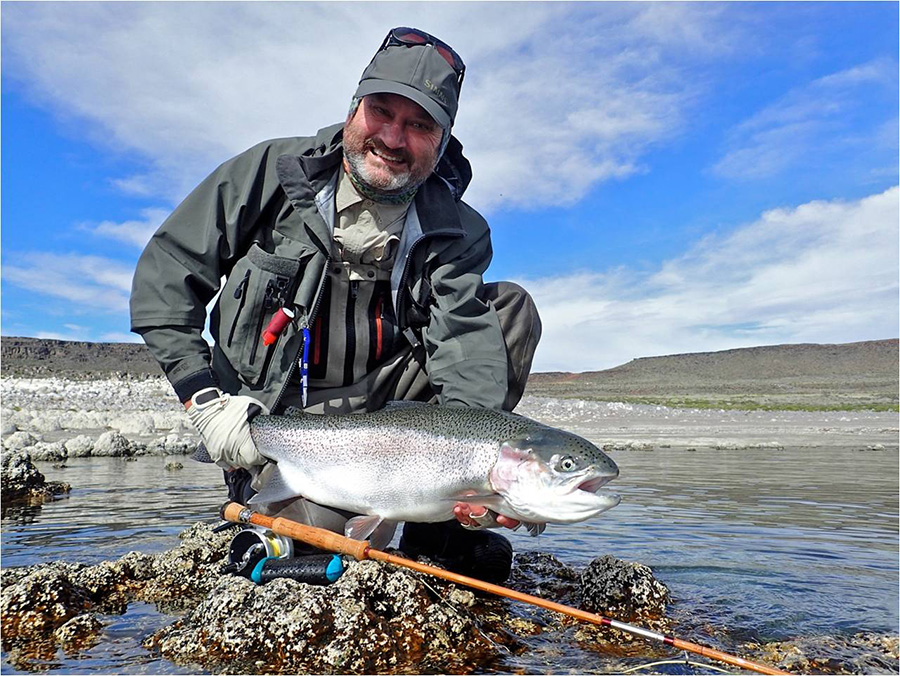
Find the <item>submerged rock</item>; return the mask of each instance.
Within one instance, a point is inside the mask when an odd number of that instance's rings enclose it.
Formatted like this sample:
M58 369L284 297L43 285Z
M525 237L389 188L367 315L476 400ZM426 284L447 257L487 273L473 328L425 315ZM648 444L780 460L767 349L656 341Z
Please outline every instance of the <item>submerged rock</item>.
M801 673L836 674L876 674L900 672L900 638L895 635L862 632L851 636L827 636L807 637L788 641L767 643L763 645L752 643L742 647L761 656L763 660L785 670Z

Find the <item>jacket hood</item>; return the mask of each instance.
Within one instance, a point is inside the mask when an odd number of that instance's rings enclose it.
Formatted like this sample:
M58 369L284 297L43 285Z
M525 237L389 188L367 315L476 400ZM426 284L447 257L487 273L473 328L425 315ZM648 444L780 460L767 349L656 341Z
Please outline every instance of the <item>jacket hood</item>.
M315 147L303 154L302 161L310 178L321 172L332 170L342 159L343 148L342 141L344 124L340 123L322 129L315 135ZM435 175L446 183L455 200L459 201L472 179L471 163L463 156L463 146L456 137L452 136L429 181Z

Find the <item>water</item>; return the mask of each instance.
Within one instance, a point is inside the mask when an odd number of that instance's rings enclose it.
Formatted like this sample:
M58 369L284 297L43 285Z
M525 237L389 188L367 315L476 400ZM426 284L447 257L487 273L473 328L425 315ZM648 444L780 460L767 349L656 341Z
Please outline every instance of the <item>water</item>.
M780 451L766 449L728 450L663 448L650 452L630 451L610 452L622 470L615 489L623 496L621 505L595 520L571 526L551 526L538 538L512 533L516 549L550 551L565 563L581 566L603 553L647 564L669 587L676 601L671 610L683 633L701 625L724 627L739 639L779 640L828 634L851 635L860 631L897 633L898 619L898 455L896 450L863 452L844 447L788 447ZM2 526L2 564L5 568L63 559L91 564L116 558L132 550L153 553L178 546L177 533L198 520L214 521L224 496L220 469L184 460L184 470L166 471L164 458L142 457L135 461L112 458L71 459L63 470L39 463L48 480L68 481L73 487L69 497L46 505L5 511ZM173 620L145 604L133 604L124 616L107 616L106 640L100 646L74 659L60 654L47 665L71 673L197 673L150 656L139 646L144 637ZM3 673L16 673L4 659Z

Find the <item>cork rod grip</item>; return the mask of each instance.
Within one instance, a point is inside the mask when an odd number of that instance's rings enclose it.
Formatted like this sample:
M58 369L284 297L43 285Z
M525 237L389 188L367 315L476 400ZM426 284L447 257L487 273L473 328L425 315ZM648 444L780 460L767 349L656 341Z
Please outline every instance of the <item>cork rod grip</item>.
M231 502L224 505L219 512L224 520L240 523L249 523L267 528L276 533L304 542L320 549L348 555L360 560L367 559L368 541L352 540L341 535L325 529L302 524L286 519L278 517L274 518L257 513L237 503Z

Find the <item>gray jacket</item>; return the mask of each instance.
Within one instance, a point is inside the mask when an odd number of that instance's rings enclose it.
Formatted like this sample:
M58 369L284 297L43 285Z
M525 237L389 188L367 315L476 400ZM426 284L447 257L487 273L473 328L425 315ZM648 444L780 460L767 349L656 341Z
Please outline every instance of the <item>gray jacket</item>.
M225 391L253 396L275 410L303 346L302 328L312 323L325 278L333 230L335 184L342 157L342 123L321 130L316 136L265 141L221 165L186 198L156 232L140 258L134 278L131 299L131 329L142 335L183 402L202 387L218 384ZM391 283L398 324L414 342L419 335L425 348L427 374L441 402L500 409L507 391L507 353L494 309L479 298L483 274L492 257L489 228L481 216L459 199L471 179L471 169L454 137L435 171L417 193L399 247ZM263 346L261 335L273 313L282 305L294 309L296 317L273 345ZM221 293L210 316L210 330L215 342L212 354L201 335L206 321L206 307L221 288Z

